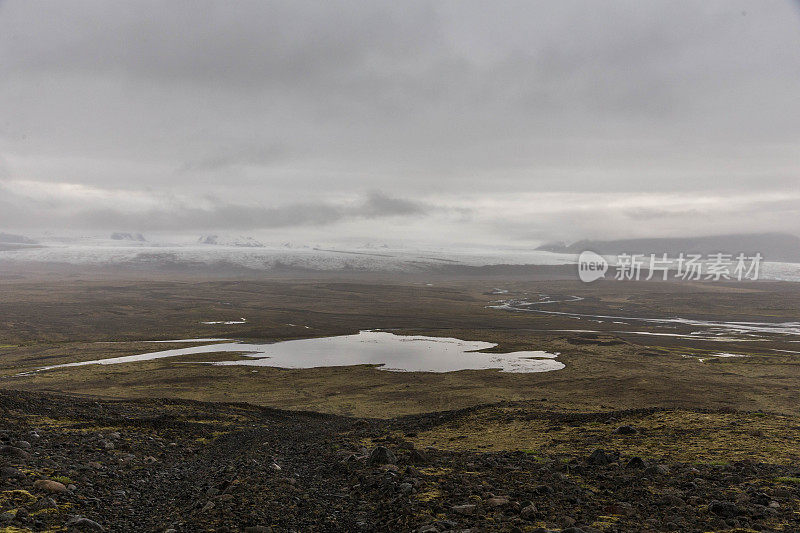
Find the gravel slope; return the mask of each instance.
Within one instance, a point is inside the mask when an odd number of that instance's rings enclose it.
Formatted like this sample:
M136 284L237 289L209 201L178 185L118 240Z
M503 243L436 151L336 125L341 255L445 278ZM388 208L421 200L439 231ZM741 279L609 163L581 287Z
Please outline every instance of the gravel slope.
M694 464L618 454L612 447L596 446L603 451L552 454L509 451L444 450L433 447L414 448L416 436L471 413L495 409L491 406L391 420L373 420L270 409L241 404L218 404L176 400L100 401L64 396L8 391L0 393L0 458L0 531L247 531L566 531L706 531L715 530L800 531L800 473L797 462L778 461L774 464L741 461ZM532 415L521 406L501 422L523 421ZM564 425L585 423L591 415L567 415ZM617 431L636 439L637 428L622 425Z

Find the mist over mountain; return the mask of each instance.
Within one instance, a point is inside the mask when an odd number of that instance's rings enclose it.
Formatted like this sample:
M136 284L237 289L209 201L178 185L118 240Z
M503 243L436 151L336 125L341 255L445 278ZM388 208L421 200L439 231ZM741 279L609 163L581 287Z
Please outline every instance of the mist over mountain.
M0 251L15 250L22 248L38 246L38 242L25 236L0 232Z
M251 236L230 238L221 237L216 234L207 234L200 236L197 242L200 244L209 245L218 245L239 247L256 248L264 247L264 244Z
M36 241L22 235L11 234L0 232L0 243L11 244L36 244Z
M749 256L759 252L767 261L777 261L796 262L800 261L800 238L794 235L783 233L762 233L758 234L734 234L698 237L650 238L611 240L581 240L571 244L559 243L551 243L540 246L537 250L559 253L578 254L587 249L603 255L614 255L622 253L661 254L666 253L670 256L685 253L711 254L720 252L733 254L744 253Z
M141 233L113 232L110 237L113 240L117 240L137 242L146 242L145 237Z

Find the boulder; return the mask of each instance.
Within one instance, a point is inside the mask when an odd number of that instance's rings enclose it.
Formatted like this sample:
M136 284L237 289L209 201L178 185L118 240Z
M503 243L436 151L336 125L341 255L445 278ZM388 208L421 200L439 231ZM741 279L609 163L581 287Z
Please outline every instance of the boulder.
M4 466L0 468L0 477L5 478L23 478L24 474L16 468L11 466Z
M532 503L522 508L520 515L522 519L529 520L533 520L537 515L537 509Z
M708 507L709 511L723 518L733 518L739 514L739 509L733 502L727 501L723 501L713 500Z
M646 461L639 457L632 457L626 465L626 468L631 469L644 469L648 467L648 465Z
M617 460L618 454L600 449L597 449L592 452L592 454L588 457L587 462L592 465L601 466L607 465Z
M429 463L429 458L427 454L423 451L416 449L414 449L409 452L409 459L412 464L419 465L423 465Z
M67 487L63 484L59 482L53 480L45 479L39 479L34 484L34 489L43 491L51 493L65 493L68 491Z
M52 498L48 497L42 498L33 505L33 510L52 509L57 509L57 503Z
M87 518L76 516L69 520L66 524L67 528L72 530L83 531L104 531L103 526L96 522Z
M486 505L489 507L501 507L505 506L509 504L509 499L506 497L491 497L486 500Z
M372 450L367 461L368 465L373 466L389 464L396 464L397 458L393 452L387 448L382 446L379 446Z
M5 445L0 447L0 456L6 457L14 459L28 460L32 457L28 452L16 446Z
M476 508L476 504L465 504L461 505L452 506L451 510L456 513L462 515L469 516L475 514Z

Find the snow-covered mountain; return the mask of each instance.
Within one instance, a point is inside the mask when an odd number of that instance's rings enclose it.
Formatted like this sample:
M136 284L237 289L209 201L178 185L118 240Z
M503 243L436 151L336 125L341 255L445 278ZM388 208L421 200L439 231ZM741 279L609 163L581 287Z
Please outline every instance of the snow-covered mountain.
M236 247L244 247L251 248L264 247L264 244L254 238L249 236L245 237L221 237L215 234L207 234L200 237L197 242L200 244L209 245L216 245Z
M27 245L37 244L37 241L34 240L22 235L11 234L0 232L0 243L7 244L29 244Z
M444 274L530 275L530 266L546 266L560 277L571 276L573 271L563 266L576 264L577 255L525 248L491 247L401 247L369 242L358 245L335 243L312 244L280 242L264 244L252 238L216 238L212 235L201 237L200 242L153 241L141 241L137 239L113 239L93 237L48 237L40 239L40 245L0 245L0 269L9 264L31 263L106 266L141 269L200 270L211 268L217 271L312 272ZM761 278L800 281L800 263L764 262Z
M146 242L146 240L142 233L113 232L110 237L112 240L116 240L136 242Z

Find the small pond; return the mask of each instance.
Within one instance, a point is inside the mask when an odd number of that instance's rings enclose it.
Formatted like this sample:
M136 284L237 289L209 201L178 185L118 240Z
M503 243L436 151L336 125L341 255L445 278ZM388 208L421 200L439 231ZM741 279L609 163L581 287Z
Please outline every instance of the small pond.
M288 368L305 368L362 365L376 365L380 370L416 372L449 372L453 371L495 369L505 372L545 372L564 368L564 364L554 359L560 354L541 351L524 351L508 353L485 353L477 351L496 347L492 342L469 341L453 338L399 335L387 332L369 330L350 335L293 340L271 343L255 344L231 341L104 359L71 363L46 367L40 370L97 364L110 365L188 355L198 355L197 362L203 362L202 354L229 352L248 357L244 359L206 363L215 366L240 365Z

